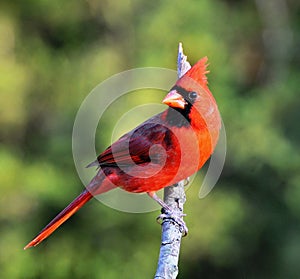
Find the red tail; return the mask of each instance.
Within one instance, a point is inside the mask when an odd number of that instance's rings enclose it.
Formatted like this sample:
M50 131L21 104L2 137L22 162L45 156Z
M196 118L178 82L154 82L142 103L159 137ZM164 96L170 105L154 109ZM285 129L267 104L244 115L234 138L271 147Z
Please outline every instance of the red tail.
M85 190L76 198L62 211L37 235L33 240L24 247L24 250L31 247L36 246L40 243L50 235L62 224L76 212L86 203L93 197L91 193L89 191Z

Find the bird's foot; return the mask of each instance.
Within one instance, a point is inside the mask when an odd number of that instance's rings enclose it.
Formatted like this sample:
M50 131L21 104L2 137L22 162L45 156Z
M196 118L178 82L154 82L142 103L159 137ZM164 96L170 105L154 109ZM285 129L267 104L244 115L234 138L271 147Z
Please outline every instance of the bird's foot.
M190 182L190 177L186 177L188 178L184 179L184 186L187 186Z
M165 209L167 208L162 208L162 212L156 219L159 224L163 224L166 221L172 221L178 225L183 237L187 235L188 233L188 229L186 225L186 224L182 218L182 217L186 216L186 214L176 211L169 209L171 208Z

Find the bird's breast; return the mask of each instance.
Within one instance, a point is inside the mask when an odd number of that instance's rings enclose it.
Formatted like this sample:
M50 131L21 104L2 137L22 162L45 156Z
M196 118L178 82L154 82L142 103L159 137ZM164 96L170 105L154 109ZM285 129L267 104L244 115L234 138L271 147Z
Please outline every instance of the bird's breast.
M196 131L191 128L186 128L184 127L178 128L170 128L171 133L166 138L161 145L155 145L150 150L150 155L151 161L143 164L129 166L119 169L113 171L118 173L112 176L113 183L127 191L137 193L142 192L157 191L165 187L178 182L190 176L200 169L210 156L212 152L212 148L211 139L208 130L204 129L200 131Z

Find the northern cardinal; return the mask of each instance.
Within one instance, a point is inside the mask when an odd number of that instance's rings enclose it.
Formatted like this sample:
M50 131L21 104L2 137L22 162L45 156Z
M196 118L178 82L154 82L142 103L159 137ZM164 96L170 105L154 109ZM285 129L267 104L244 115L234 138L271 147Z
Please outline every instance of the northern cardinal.
M76 198L47 225L24 249L38 245L95 195L101 194L118 187L133 193L146 193L156 201L164 208L169 210L168 206L156 196L155 192L163 188L178 182L190 176L202 167L213 152L218 140L221 123L220 116L216 102L207 85L207 58L205 57L200 60L178 80L163 100L163 103L169 106L166 110L152 117L119 139L98 156L97 160L89 165L99 167L97 173L81 194Z

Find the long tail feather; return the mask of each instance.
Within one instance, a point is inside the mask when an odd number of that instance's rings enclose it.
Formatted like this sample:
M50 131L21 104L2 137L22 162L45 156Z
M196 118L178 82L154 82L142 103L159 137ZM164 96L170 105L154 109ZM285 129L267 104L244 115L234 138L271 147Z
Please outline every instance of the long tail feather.
M50 235L62 224L76 212L86 203L90 200L93 196L89 191L85 190L76 198L62 211L38 234L35 238L24 247L24 250L31 247L36 246L40 243Z

